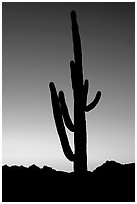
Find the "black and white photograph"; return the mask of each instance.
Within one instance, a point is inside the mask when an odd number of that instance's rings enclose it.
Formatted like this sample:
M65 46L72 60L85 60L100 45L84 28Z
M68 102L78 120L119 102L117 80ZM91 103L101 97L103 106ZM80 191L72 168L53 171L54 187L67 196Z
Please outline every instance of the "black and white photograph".
M2 2L2 202L135 202L135 2Z

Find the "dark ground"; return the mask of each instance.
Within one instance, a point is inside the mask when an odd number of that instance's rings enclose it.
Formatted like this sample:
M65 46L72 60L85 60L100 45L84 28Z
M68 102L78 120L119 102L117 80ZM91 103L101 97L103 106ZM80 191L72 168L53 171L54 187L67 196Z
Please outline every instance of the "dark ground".
M49 167L44 166L42 169L33 165L28 168L22 167L24 166L19 167L15 166L10 167L6 166L6 165L2 167L2 200L3 202L7 201L12 202L19 201L27 201L36 202L40 201L55 202L76 202L105 202L109 201L110 202L114 201L115 202L119 201L126 202L135 202L135 163L122 165L113 161L108 161L102 165L92 172L88 172L84 175L77 175L74 173L67 173L59 171L56 171Z

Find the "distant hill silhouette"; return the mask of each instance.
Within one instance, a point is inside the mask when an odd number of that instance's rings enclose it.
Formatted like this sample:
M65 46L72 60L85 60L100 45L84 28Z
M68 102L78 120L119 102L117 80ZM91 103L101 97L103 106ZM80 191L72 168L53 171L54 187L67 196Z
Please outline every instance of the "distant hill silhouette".
M127 164L120 164L114 161L108 161L101 166L97 168L92 172L88 171L84 174L68 173L60 171L57 171L49 167L45 166L41 169L35 165L33 165L28 168L21 166L20 167L16 166L9 167L5 164L2 168L2 202L7 201L12 202L19 201L29 201L33 202L37 201L58 202L76 202L84 202L88 201L88 202L115 201L130 202L135 201L135 163Z

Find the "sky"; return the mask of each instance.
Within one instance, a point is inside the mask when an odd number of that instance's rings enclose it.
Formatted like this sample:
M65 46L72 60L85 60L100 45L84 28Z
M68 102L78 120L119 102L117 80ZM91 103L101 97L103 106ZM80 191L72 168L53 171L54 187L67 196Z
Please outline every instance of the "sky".
M72 120L73 120L73 97L71 84L69 63L73 58L73 53L70 14L71 10L76 10L82 44L84 78L89 80L88 103L92 101L98 89L103 93L97 106L91 111L86 113L87 125L87 145L88 167L91 171L107 160L115 160L121 163L135 162L135 66L135 24L134 3L95 3L91 2L85 3L80 2L78 3L71 2L59 3L27 3L14 3L6 2L2 4L2 164L13 165L20 165L29 166L35 163L39 167L46 165L55 169L69 172L73 170L73 163L68 160L63 153L53 116L49 88L49 83L53 80L58 91L63 90ZM73 134L66 128L67 133L71 147L74 151Z

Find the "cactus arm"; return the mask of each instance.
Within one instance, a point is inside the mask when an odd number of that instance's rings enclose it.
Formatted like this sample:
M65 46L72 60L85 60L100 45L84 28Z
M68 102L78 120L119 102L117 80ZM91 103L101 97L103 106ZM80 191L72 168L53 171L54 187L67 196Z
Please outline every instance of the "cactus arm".
M86 79L83 86L84 95L84 99L85 101L84 102L86 107L87 103L87 98L89 85L89 81Z
M63 91L60 91L59 94L59 99L61 107L62 114L64 119L65 124L70 131L74 132L74 126L69 115L68 109L66 104L64 95Z
M86 79L84 85L84 89L86 96L88 93L89 83L88 79Z
M88 112L94 108L97 104L99 101L101 96L101 92L99 91L98 91L94 99L90 104L85 107L85 111Z
M63 120L62 117L59 101L55 86L53 82L50 82L49 87L50 87L51 97L52 105L53 109L53 113L57 129L58 134L60 139L63 151L68 160L73 161L74 161L74 155L70 147L68 139L66 133Z

